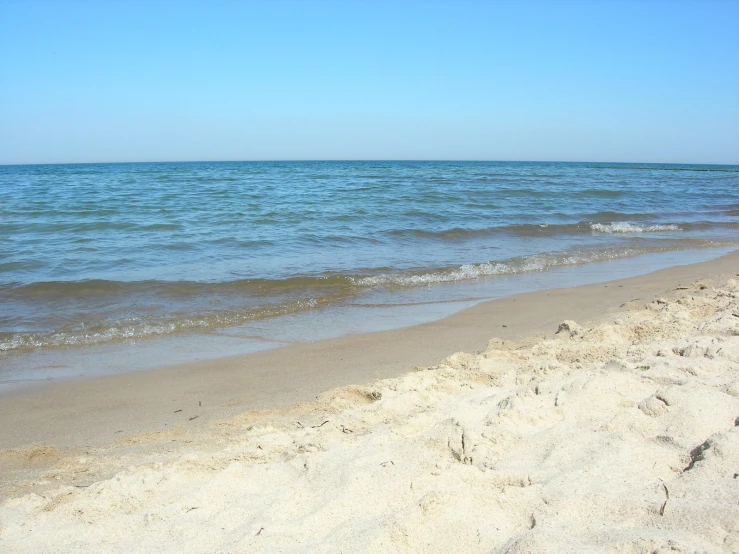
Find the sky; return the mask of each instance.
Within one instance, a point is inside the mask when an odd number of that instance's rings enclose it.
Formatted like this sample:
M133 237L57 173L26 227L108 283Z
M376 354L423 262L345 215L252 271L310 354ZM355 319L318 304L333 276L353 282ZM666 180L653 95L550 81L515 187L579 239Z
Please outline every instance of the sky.
M532 160L739 164L739 1L519 1L312 1L0 0L0 164L158 161L351 159Z

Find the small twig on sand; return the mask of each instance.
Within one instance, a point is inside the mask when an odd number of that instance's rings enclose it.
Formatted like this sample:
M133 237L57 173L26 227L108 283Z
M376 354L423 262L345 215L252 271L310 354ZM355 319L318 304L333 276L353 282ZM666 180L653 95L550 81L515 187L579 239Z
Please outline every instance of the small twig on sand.
M319 428L326 424L327 423L329 423L329 420L327 420L320 424L321 425L312 426L312 428Z
M666 498L664 502L660 508L659 513L660 516L664 516L665 509L667 502L669 499L669 492L665 484L663 482L663 486L666 496Z
M178 413L184 411L181 409L177 409L179 410L175 410L174 413Z
M255 536L259 536L262 532L264 529L264 527L261 527L259 531L255 534Z
M199 417L199 415L195 415L195 416L189 418L189 421L191 421Z

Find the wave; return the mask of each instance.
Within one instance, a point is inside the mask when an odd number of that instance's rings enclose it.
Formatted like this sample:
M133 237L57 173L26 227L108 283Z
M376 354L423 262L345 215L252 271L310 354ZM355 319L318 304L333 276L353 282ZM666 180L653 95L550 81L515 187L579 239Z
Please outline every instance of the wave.
M637 225L631 224L627 222L617 222L609 224L591 223L590 226L594 232L598 232L611 234L618 233L628 233L630 234L637 233L666 232L671 231L680 231L682 230L678 225L672 224Z
M654 212L646 213L625 213L613 211L600 211L598 212L587 215L585 221L600 222L610 222L617 221L621 219L627 219L632 221L637 220L647 221L654 220L657 216Z
M730 245L708 240L676 239L623 248L613 247L548 252L480 263L431 268L417 271L393 271L389 268L370 268L353 274L295 277L284 279L254 279L215 283L151 281L127 282L96 280L77 282L42 282L24 285L0 285L0 301L6 310L3 319L7 329L26 329L26 332L0 332L0 351L17 351L75 346L86 346L121 340L138 339L236 326L251 321L267 319L355 301L358 297L376 290L426 286L553 270L559 268L632 257L652 253Z
M627 196L627 192L622 190L604 189L586 189L579 191L574 191L571 193L575 196L581 196L585 197L589 196L601 198L617 198Z
M595 169L608 169L638 171L657 171L714 172L739 173L739 167L735 166L714 166L710 165L692 166L651 165L636 165L628 164L618 165L595 164L586 166Z
M715 222L681 223L671 223L665 224L647 223L651 214L628 214L631 220L646 220L638 223L623 221L615 221L608 216L616 215L611 212L600 212L589 218L596 221L582 221L578 223L564 224L521 224L497 226L473 229L458 227L439 230L409 229L399 229L388 232L390 236L404 238L418 238L436 240L462 240L470 238L498 235L509 235L524 237L552 237L560 235L589 235L603 233L609 234L626 233L630 234L718 229L725 228L739 228L739 223L733 221Z
M350 279L342 275L311 277L294 277L283 279L246 279L222 282L172 281L159 281L153 280L128 282L124 281L98 280L37 282L28 284L8 284L0 285L0 300L7 301L13 299L47 302L62 299L74 299L89 300L96 297L105 297L139 295L148 295L173 298L182 297L192 298L208 295L227 295L240 296L251 294L268 297L271 293L283 294L292 290L315 290L340 289L352 284Z
M351 278L358 286L373 287L388 285L407 287L472 280L487 277L528 273L545 271L562 267L632 257L651 253L717 246L717 243L709 241L691 240L678 242L671 245L628 248L609 248L605 249L562 252L551 252L513 258L502 261L493 261L476 264L469 264L430 271L411 273L390 273L364 277Z
M241 311L225 311L218 313L190 314L170 314L146 321L135 318L98 325L83 325L81 329L66 329L47 332L13 333L0 333L0 351L27 350L76 346L89 346L114 341L150 338L182 332L205 330L234 326L251 321L282 316L314 309L327 303L327 298L320 299L308 298L308 299Z

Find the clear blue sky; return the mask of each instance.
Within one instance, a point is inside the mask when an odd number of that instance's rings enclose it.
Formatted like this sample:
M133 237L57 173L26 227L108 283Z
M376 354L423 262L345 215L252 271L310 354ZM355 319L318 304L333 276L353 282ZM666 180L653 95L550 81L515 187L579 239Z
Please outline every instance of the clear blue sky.
M117 161L320 159L445 159L615 161L739 164L739 1L496 2L492 1L226 1L0 0L0 164Z

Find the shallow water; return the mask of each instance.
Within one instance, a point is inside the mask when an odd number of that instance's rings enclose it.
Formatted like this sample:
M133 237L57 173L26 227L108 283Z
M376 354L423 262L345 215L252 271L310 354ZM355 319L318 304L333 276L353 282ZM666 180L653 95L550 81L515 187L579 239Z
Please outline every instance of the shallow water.
M288 332L290 320L330 313L332 321L359 308L375 307L380 327L394 326L399 316L380 317L379 306L448 301L467 303L495 296L513 276L552 274L563 268L580 268L570 276L605 261L726 247L739 244L739 166L470 162L224 162L194 163L101 164L0 167L0 351L13 356L70 347L114 345L125 341L214 335L232 336L242 328L271 328L269 343L300 339L300 333ZM437 306L423 311L445 313L450 310Z

